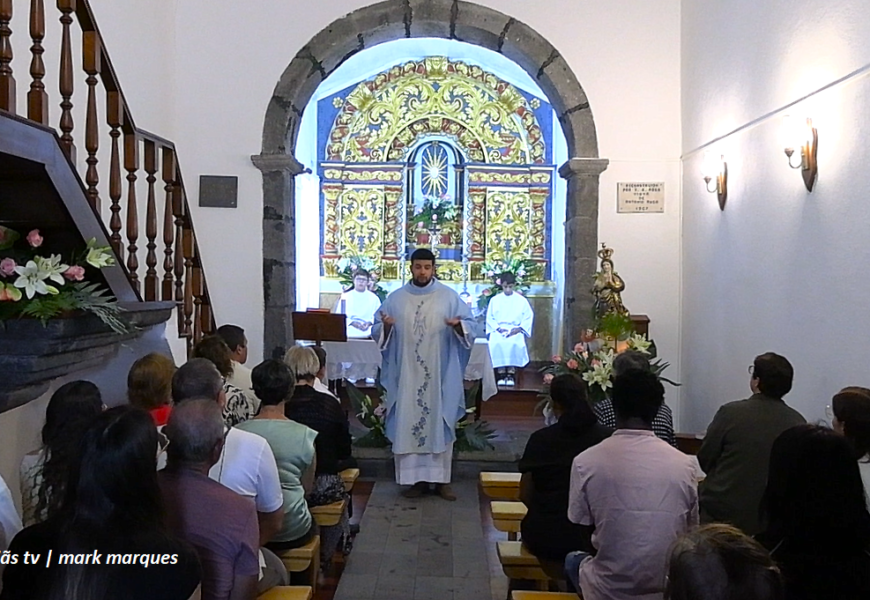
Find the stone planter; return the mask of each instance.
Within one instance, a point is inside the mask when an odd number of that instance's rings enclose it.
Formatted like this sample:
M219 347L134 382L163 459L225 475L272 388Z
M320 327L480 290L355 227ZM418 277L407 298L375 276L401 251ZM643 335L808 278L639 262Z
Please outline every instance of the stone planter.
M94 315L86 313L51 320L45 325L34 319L11 319L0 323L0 389L0 412L16 407L40 395L47 389L50 380L99 365L113 355L121 343L138 337L148 328L169 319L176 304L169 302L142 302L126 305L124 315L135 327L134 331L124 334L114 332Z

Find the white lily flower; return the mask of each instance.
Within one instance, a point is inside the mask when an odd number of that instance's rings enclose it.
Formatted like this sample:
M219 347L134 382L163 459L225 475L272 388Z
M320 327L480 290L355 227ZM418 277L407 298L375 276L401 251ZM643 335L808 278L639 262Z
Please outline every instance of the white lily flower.
M651 342L645 338L645 336L639 334L635 334L629 338L628 343L629 348L642 352L642 353L649 354L649 349L651 345Z
M61 285L65 284L65 280L62 274L69 268L69 265L61 263L61 255L52 255L48 258L42 257L35 257L35 261L40 272L46 276L43 279L47 278Z
M16 266L15 271L20 277L14 282L14 286L20 289L24 289L26 297L31 300L36 294L44 295L55 294L59 293L56 287L47 285L44 280L48 278L48 273L41 271L35 262L32 260L27 262L25 266Z
M114 264L114 258L108 247L100 247L92 246L89 242L88 251L85 260L88 264L96 268L103 268Z

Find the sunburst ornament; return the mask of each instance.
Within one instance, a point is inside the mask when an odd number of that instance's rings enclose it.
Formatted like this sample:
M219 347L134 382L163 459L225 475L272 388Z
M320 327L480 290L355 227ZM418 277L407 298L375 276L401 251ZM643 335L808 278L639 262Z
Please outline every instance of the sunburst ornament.
M423 177L422 184L424 195L434 195L439 196L447 191L447 157L446 153L442 148L433 145L425 150L422 157Z

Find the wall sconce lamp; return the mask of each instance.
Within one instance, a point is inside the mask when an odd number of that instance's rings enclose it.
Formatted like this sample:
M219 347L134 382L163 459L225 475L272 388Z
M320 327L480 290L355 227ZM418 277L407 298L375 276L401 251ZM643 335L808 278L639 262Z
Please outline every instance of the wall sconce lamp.
M795 169L800 168L805 185L808 191L812 192L817 175L817 154L818 134L817 129L813 127L811 117L804 120L798 119L785 115L783 126L786 138L784 152L788 158L789 166ZM794 165L792 157L798 146L800 150L800 161Z
M705 154L704 166L702 170L703 176L706 186L708 192L717 194L720 210L724 210L725 205L727 198L727 176L728 176L727 163L722 155L717 159L709 152ZM716 180L715 186L711 187L711 181Z

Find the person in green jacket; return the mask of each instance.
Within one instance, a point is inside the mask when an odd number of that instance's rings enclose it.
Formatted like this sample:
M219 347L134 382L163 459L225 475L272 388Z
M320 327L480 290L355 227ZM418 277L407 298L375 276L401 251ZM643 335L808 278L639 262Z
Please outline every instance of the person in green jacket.
M720 408L708 428L698 456L699 463L706 476L700 487L700 517L702 523L721 522L734 525L749 535L755 535L763 529L760 520L760 503L766 486L770 453L774 440L786 429L806 422L801 414L784 403L783 398L792 388L793 367L785 357L769 352L757 356L749 370L752 396L747 399L728 403Z

